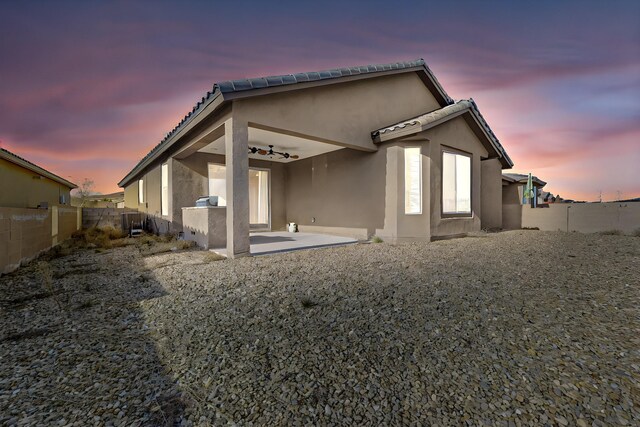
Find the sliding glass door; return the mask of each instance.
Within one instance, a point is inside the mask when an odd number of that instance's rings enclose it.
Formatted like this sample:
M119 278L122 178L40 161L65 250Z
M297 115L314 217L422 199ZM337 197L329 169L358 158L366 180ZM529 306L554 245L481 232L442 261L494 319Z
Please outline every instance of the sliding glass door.
M250 224L252 228L264 229L268 229L270 224L269 211L269 170L249 169L249 195L250 217Z
M250 225L252 229L270 229L270 174L268 169L259 169L249 168L249 189ZM226 206L226 171L224 165L210 164L208 166L209 196L218 196L218 206Z

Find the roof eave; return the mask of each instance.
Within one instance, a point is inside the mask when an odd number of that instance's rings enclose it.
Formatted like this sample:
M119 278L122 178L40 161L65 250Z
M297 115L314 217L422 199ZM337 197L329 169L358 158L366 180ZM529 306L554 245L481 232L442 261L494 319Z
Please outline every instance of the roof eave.
M157 159L160 155L164 153L189 131L196 125L209 115L217 110L223 105L225 101L220 92L216 92L208 103L200 110L194 113L193 117L191 117L186 125L173 134L165 141L158 145L158 151L151 154L132 169L118 184L119 187L123 188L136 178L142 171Z
M450 105L453 101L444 90L431 71L426 65L417 65L417 66L398 69L393 69L331 78L315 80L306 82L301 82L257 88L250 88L241 90L222 92L223 99L227 101L277 93L341 83L391 75L408 73L413 72L422 72L421 78L426 77L436 91L435 95L442 106Z
M50 172L43 168L7 151L0 151L0 157L7 161L17 165L32 172L45 177L51 180L71 189L78 188L78 185L64 179Z
M421 132L438 126L464 114L469 113L475 122L498 156L504 169L508 169L513 167L513 163L504 150L497 144L492 136L485 129L473 108L468 107L462 110L458 111L427 124L409 125L399 129L380 132L374 136L374 141L379 143L394 140Z

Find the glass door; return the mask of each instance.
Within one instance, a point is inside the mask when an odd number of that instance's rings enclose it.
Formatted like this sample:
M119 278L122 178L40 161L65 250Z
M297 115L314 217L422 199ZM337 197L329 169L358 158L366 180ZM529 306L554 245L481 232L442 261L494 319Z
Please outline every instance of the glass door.
M269 170L265 169L259 169L249 168L249 193L250 225L250 229L266 230L270 229L270 181ZM226 170L224 165L215 164L209 163L208 168L209 196L218 196L218 206L226 206Z
M262 169L249 169L249 196L250 218L250 225L252 229L270 229L270 218L269 171Z

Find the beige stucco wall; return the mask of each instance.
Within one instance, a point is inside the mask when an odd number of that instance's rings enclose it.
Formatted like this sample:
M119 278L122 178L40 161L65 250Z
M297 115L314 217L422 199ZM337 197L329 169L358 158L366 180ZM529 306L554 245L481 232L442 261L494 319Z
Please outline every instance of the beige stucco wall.
M640 228L640 203L595 203L577 204L559 203L551 204L546 208L532 208L528 206L522 206L522 227L535 228L545 231L574 231L588 233L617 230L629 234L633 233Z
M522 184L510 183L502 186L502 228L506 230L521 229L522 227L522 209L521 198L518 189Z
M440 108L439 104L416 73L399 74L287 92L234 101L233 114L250 122L335 141L347 146L375 151L376 147L370 136L371 132L384 126Z
M489 156L486 149L464 119L459 117L408 140L374 144L369 133L380 127L441 108L416 73L406 73L237 100L227 112L235 123L307 136L349 148L285 164L249 159L249 166L271 169L271 230L283 230L287 222L298 222L302 231L320 231L363 238L379 235L392 241L438 237L460 234L479 229L483 223L497 227L501 225L501 183L499 162L487 159L484 169L480 159ZM222 156L185 150L175 158L169 160L170 178L170 214L167 219L173 222L174 229L182 229L182 207L193 206L196 198L207 194L207 162L225 163ZM442 219L440 211L442 149L445 145L472 155L472 218ZM405 146L421 146L423 158L423 209L420 215L404 215L404 150ZM125 189L125 205L152 214L160 209L159 158L156 177L151 167L144 175L147 206L137 207L137 180ZM193 133L186 145L198 146L214 134L219 138L219 118L204 130ZM488 216L482 221L482 195L487 197L484 205ZM489 183L486 188L482 186L483 178Z
M430 195L431 215L431 237L435 238L462 234L472 231L478 231L481 227L481 187L482 183L481 164L481 158L486 158L488 153L475 134L462 117L458 117L441 125L418 134L430 140L430 147L429 154L431 171L430 176L431 181L430 186L432 190ZM472 174L471 198L472 206L472 216L465 218L443 218L441 211L442 185L442 153L445 148L461 151L471 156Z
M182 218L184 225L184 238L187 240L195 241L197 245L205 249L218 248L224 248L226 245L226 207L188 207L182 209Z
M499 159L486 159L481 161L481 228L487 230L502 228L502 169Z
M331 228L334 233L344 235L374 235L376 229L382 229L384 225L386 150L370 153L347 149L343 149L287 164L286 169L286 222L295 222L301 227L301 231L320 231L322 226Z
M350 236L362 239L377 235L388 241L395 242L461 234L481 228L482 168L480 158L488 155L485 149L463 119L459 118L426 132L418 140L381 143L377 152L366 152L347 148L287 164L250 159L250 166L269 169L271 173L271 217L273 230L282 230L289 221L298 223L301 231L322 232ZM442 148L446 146L472 154L472 199L473 217L442 219L440 212ZM207 167L208 162L224 164L224 156L198 152L184 159L171 159L170 164L173 230L182 229L182 207L193 205L197 197L208 194ZM423 214L409 215L404 214L404 147L421 146L423 157ZM497 223L501 217L501 185L500 166L497 160L486 160L485 173L489 187L485 192L490 198L492 220ZM145 175L145 193L148 206L159 205L160 183L151 173ZM134 189L125 189L125 199L137 201L137 182ZM156 180L157 191L149 189Z
M35 208L43 202L47 202L49 206L60 205L60 196L64 194L65 200L65 205L70 205L70 189L59 183L8 161L0 158L0 182L2 186L0 193L0 207ZM33 177L40 177L38 180Z

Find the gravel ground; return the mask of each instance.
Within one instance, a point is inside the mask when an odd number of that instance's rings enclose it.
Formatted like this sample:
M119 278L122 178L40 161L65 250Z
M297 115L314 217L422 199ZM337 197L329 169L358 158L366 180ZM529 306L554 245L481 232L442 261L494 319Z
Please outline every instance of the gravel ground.
M143 257L134 246L97 253L86 250L45 263L34 263L0 280L0 424L17 425L227 425L569 425L640 425L640 237L516 231L424 244L371 244L212 262L204 251L188 251Z

